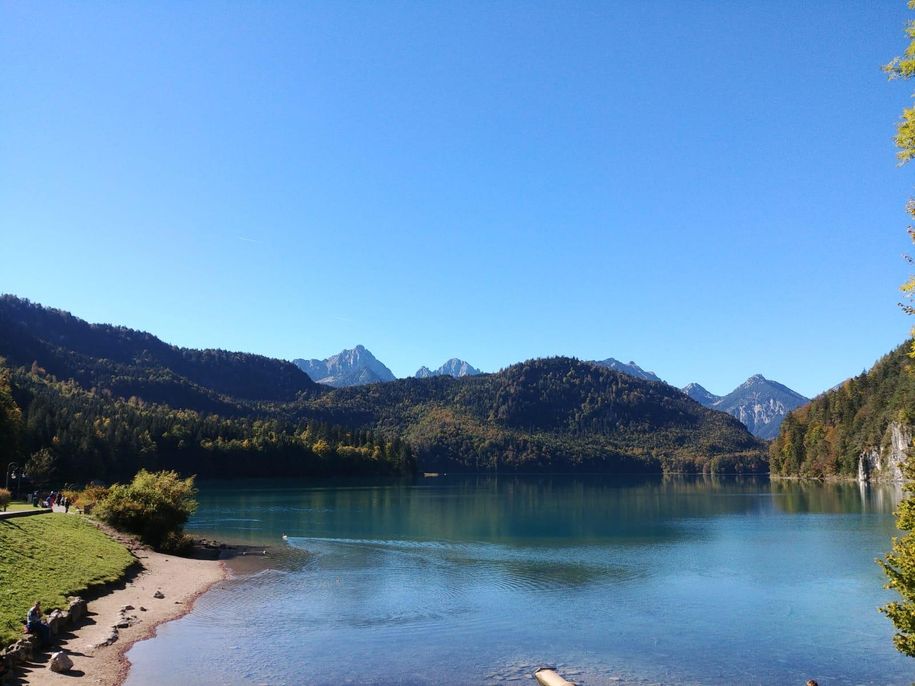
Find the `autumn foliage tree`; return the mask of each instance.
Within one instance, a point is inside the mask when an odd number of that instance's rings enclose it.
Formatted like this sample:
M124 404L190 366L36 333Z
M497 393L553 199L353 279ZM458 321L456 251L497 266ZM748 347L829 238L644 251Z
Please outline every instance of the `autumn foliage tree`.
M138 535L146 543L158 548L176 536L180 536L184 525L197 506L194 477L183 479L174 471L151 472L141 469L129 484L116 484L111 486L103 500L97 506L95 512L97 516L120 530Z
M894 538L891 551L880 562L888 579L887 588L897 592L901 598L883 607L881 611L889 617L895 626L894 644L899 651L910 656L915 656L915 465L910 458L904 466L907 496L900 504L896 512L897 528L904 532L903 536ZM901 165L915 158L915 105L904 109L897 125L896 145L900 151L896 154ZM905 28L909 42L902 56L894 59L884 68L891 79L909 79L915 76L915 20L910 20ZM901 288L909 302L915 295L915 275L911 275ZM915 219L915 201L910 199L907 205L907 212ZM915 314L915 308L908 304L903 304L903 309L909 314ZM908 230L910 238L915 242L915 227L909 225ZM915 10L915 0L909 0L908 7ZM910 355L915 356L915 341Z

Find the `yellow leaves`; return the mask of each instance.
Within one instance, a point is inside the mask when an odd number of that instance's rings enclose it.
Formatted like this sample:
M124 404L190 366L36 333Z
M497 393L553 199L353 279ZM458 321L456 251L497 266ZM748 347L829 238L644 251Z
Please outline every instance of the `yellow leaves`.
M901 165L906 163L915 156L915 107L904 108L902 113L902 117L897 125L897 134L894 140L899 150L897 157ZM913 73L915 73L915 60L913 60Z

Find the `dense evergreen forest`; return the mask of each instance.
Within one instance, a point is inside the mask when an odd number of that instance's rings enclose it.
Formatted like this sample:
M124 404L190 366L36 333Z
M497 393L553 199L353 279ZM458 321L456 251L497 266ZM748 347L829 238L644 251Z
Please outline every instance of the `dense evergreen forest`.
M435 377L340 389L315 384L293 364L260 356L215 350L195 351L170 346L151 335L120 327L89 324L69 314L6 295L0 299L0 415L0 467L11 459L30 460L30 473L58 481L110 480L128 478L140 468L171 468L204 476L401 474L424 470L664 472L668 471L765 471L765 449L734 417L704 408L667 384L642 380L571 358L535 360L515 365L499 373L465 378Z
M782 423L779 435L770 446L770 463L773 474L814 477L853 476L857 474L858 459L862 452L881 447L887 439L887 429L892 421L911 426L915 408L915 378L909 353L912 343L906 342L881 359L868 371L815 398L808 404L791 412Z

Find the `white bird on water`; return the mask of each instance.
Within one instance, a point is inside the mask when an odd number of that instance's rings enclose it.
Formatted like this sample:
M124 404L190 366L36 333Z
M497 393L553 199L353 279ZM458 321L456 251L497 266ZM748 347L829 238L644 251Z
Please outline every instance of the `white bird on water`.
M288 537L284 532L282 535L282 540L284 541L288 541Z

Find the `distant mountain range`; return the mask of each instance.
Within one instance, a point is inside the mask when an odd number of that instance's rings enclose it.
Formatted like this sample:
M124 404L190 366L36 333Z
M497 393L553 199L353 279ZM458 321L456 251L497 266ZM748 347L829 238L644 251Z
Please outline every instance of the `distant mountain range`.
M343 351L324 360L312 359L294 359L293 363L314 381L334 387L345 387L392 381L396 378L392 372L361 344L354 348Z
M691 383L681 389L687 396L706 407L726 412L740 420L755 436L765 439L771 439L777 436L782 421L787 413L796 408L809 402L808 398L777 382L769 380L757 373L725 396L717 396L697 383ZM658 382L663 382L655 373L644 370L634 362L624 363L612 358L593 362L593 363L640 379Z
M221 350L191 350L170 345L148 333L105 324L90 324L72 315L10 296L0 296L0 475L8 462L47 447L59 482L129 478L141 467L211 476L394 475L418 471L579 472L647 473L678 472L765 472L766 447L735 418L694 403L673 386L641 379L571 358L532 359L490 374L397 379L362 346L325 360L298 360L299 365L257 355ZM316 382L298 365L311 370L320 381L340 383L369 378L390 381L336 389ZM463 364L445 365L445 370L460 373Z
M608 358L605 360L592 362L594 364L635 377L640 379L659 382L662 381L657 375L652 372L644 370L631 360L628 364L619 361L613 358Z
M785 414L810 400L784 385L756 374L724 397L715 395L696 382L683 387L682 392L703 406L728 413L740 420L755 436L766 439L775 438ZM346 350L324 360L293 359L294 364L316 382L339 388L394 381L396 376L361 344L352 349ZM441 376L459 378L478 375L483 372L458 358L452 358L434 371L423 365L413 376L419 379ZM653 372L645 370L633 361L625 363L613 358L591 361L591 363L645 381L666 383Z
M419 369L414 375L414 378L427 378L435 376L450 376L454 378L459 378L469 376L479 375L482 372L465 361L458 358L451 358L446 362L434 371L424 366Z
M765 439L774 439L778 434L779 428L785 416L792 410L809 402L808 398L777 382L769 380L757 373L724 397L715 396L697 383L691 383L682 389L684 393L704 406L726 412L740 420L756 436Z
M317 359L294 359L293 363L315 382L339 388L394 381L396 378L389 368L380 361L367 349L362 345L358 345L354 348L344 350L337 354L323 360ZM452 358L433 371L424 365L415 373L413 378L428 378L438 376L449 376L455 378L478 375L482 372L465 361L458 358Z
M694 382L680 389L700 405L732 415L741 421L754 436L768 440L776 437L782 422L788 412L809 402L808 398L775 381L771 381L757 373L725 396L718 396ZM394 381L394 374L361 344L350 350L345 350L325 360L293 360L294 364L316 382L339 388ZM426 379L436 376L449 376L456 379L482 374L480 370L459 358L453 357L436 370L421 366L412 377L418 379ZM590 363L645 381L667 383L653 372L644 370L633 361L625 362L609 357L605 360L595 360Z
M691 383L681 389L687 396L706 407L728 413L740 420L755 436L765 439L774 439L778 434L780 425L786 414L792 410L809 402L808 398L777 382L769 380L757 373L725 396L715 395L697 383ZM612 358L592 363L644 380L662 382L660 378L652 372L644 370L634 362L624 363Z

